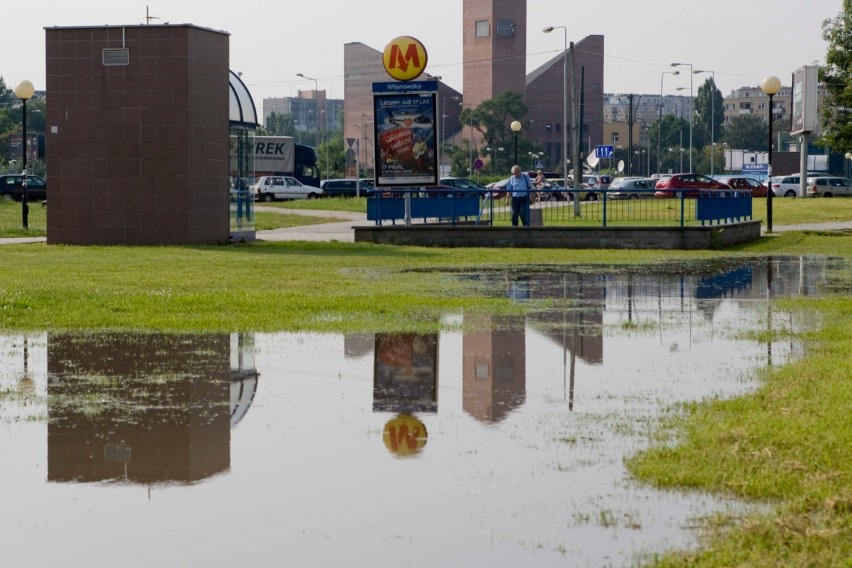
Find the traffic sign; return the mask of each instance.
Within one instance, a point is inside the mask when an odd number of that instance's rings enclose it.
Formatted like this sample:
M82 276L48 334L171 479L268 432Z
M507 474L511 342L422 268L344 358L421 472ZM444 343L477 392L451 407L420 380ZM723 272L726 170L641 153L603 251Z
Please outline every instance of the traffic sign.
M536 160L535 165L535 169L542 169L544 168L543 164L541 160Z
M609 145L607 146L601 145L597 145L599 146L595 146L595 157L600 158L613 158L613 146Z
M473 166L475 170L479 171L480 169L481 171L484 166L484 162L479 158L477 158L474 162Z

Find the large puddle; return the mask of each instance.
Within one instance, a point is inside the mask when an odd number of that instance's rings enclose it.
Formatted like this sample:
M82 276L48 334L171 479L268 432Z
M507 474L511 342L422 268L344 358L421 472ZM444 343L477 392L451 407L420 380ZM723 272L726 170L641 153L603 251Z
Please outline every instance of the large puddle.
M801 356L802 348L788 333L817 323L772 308L767 298L824 293L837 262L818 258L776 258L679 270L504 274L452 274L487 294L502 294L544 306L529 317L458 314L446 315L446 329L466 330L433 334L154 334L50 333L0 336L0 480L4 484L2 521L3 565L58 565L184 566L285 565L312 566L625 566L668 548L694 546L700 519L717 511L740 511L743 505L696 493L658 491L631 480L622 459L645 447L656 421L679 402L733 396L756 387L756 370Z

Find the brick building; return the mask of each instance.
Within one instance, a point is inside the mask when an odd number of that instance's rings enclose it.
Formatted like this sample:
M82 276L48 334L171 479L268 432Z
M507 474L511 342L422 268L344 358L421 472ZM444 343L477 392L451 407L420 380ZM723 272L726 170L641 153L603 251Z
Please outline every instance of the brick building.
M229 34L190 25L61 27L46 28L46 59L47 97L46 118L47 170L50 181L50 204L47 220L48 243L81 244L195 244L229 242L228 180L229 176Z
M485 157L475 132L464 129L457 119L463 107L474 107L508 90L521 93L529 110L525 117L518 117L523 126L521 135L543 147L548 168L555 168L561 161L562 151L564 60L563 51L530 74L526 71L527 0L463 0L463 95L439 81L438 100L444 111L439 111L444 128L443 139L461 140L473 136L474 146ZM383 67L380 51L360 43L349 43L344 46L344 139L360 140L360 160L369 166L372 162L372 83L390 81ZM583 148L603 143L603 105L604 37L592 34L575 44L575 88L584 90Z

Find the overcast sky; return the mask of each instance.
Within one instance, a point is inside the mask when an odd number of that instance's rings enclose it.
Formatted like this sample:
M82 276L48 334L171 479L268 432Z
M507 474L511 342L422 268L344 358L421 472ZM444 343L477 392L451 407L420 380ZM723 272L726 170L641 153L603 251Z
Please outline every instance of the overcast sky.
M791 72L802 65L823 62L826 48L820 31L823 20L839 15L843 0L810 0L804 4L775 0L613 0L602 2L566 0L528 0L527 69L528 73L563 49L566 35L561 28L547 35L540 30L547 26L567 26L567 41L577 41L590 34L605 35L604 91L608 93L660 93L661 72L671 70L670 62L685 62L697 69L714 71L717 84L724 95L741 86L757 86L764 75L776 75L788 86ZM428 73L441 76L452 87L462 92L462 0L408 2L323 0L272 2L252 0L213 3L183 0L155 3L146 5L154 23L189 24L229 32L231 69L241 72L258 106L264 97L294 96L299 89L312 90L315 82L297 77L297 72L317 79L319 88L327 90L329 98L343 98L343 43L359 42L381 51L390 40L399 35L413 35L425 44L429 57ZM107 25L139 25L145 22L146 4L84 0L33 0L7 5L4 31L0 36L0 74L11 89L20 79L30 79L39 91L45 88L44 27ZM677 77L665 76L664 93L676 94L677 87L690 88L688 71ZM707 76L694 76L694 92Z

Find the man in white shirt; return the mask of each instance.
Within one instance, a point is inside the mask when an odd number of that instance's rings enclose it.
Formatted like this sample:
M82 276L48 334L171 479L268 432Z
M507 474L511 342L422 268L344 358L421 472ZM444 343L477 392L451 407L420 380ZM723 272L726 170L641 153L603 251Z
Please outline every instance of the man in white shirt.
M512 216L511 218L513 226L517 226L519 218L521 222L524 226L529 226L529 218L530 196L532 188L532 183L528 175L522 172L518 165L514 165L511 170L512 174L506 188L508 193L511 197Z

